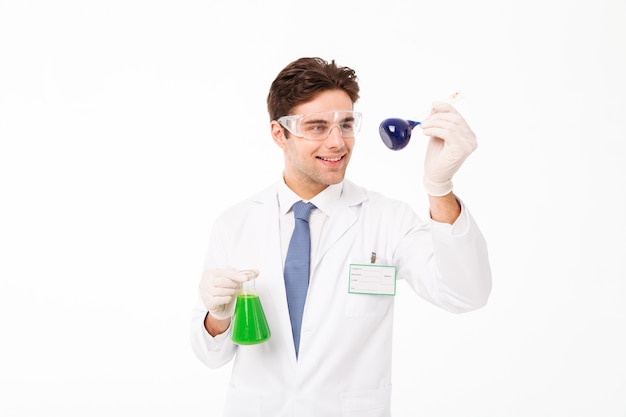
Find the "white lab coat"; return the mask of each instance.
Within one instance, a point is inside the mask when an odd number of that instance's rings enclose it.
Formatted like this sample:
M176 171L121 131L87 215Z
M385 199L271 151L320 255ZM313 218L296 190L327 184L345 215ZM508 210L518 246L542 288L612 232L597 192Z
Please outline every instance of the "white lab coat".
M348 273L350 263L369 263L372 251L377 254L376 264L397 266L397 281L404 280L423 298L449 311L464 312L483 307L491 291L491 276L485 240L465 207L452 233L452 226L421 221L407 204L393 200L344 180L339 205L328 220L327 234L321 238L319 254L311 262L310 282L303 317L299 357L296 361L284 284L279 230L278 183L229 209L217 219L212 232L205 267L228 267L237 269L256 268L262 273L255 284L272 334L270 340L259 345L237 346L230 341L229 332L213 338L204 330L203 321L207 311L199 300L192 319L191 342L197 357L210 368L218 368L235 358L223 417L385 417L390 416L392 335L394 304L393 296L348 293ZM207 405L212 407L211 416L218 415L219 409L207 398ZM400 292L407 287L398 285Z

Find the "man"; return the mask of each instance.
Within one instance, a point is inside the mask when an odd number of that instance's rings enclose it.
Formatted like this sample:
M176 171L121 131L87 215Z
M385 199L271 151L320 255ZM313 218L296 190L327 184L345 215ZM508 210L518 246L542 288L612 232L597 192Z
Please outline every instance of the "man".
M367 416L390 416L392 335L394 302L397 281L404 281L422 298L453 313L476 310L486 304L491 288L491 276L485 240L464 204L452 193L452 177L476 145L475 135L457 111L450 104L434 103L431 115L420 125L430 140L425 161L423 184L429 198L431 219L423 222L407 204L365 189L344 178L360 125L361 115L353 110L360 93L354 70L315 58L301 58L287 65L272 83L267 100L272 138L284 154L283 178L265 190L225 211L217 220L212 231L204 270L199 286L200 298L192 319L192 345L198 358L212 369L234 360L224 416L312 417ZM240 284L253 277L272 334L268 342L238 346L229 339L231 317ZM304 289L300 304L294 300L290 240L302 221L295 219L292 207L298 201L313 203L308 222L310 264L299 268ZM361 277L385 277L373 284Z

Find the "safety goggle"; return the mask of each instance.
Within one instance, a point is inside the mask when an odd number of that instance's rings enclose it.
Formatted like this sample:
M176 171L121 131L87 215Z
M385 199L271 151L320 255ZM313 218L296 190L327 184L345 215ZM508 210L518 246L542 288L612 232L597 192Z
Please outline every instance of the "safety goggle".
M317 141L324 140L329 137L331 132L334 127L338 127L340 133L343 138L352 138L360 131L362 116L361 112L347 111L328 111L301 115L295 115L283 116L277 119L278 123L293 135L307 139Z

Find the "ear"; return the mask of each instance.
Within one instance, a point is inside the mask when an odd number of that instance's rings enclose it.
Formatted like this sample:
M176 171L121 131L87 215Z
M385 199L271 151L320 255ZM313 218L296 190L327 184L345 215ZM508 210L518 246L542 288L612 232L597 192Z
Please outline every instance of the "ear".
M286 151L287 147L286 141L287 139L285 135L284 128L275 120L271 122L270 126L271 130L271 134L274 141L278 146Z

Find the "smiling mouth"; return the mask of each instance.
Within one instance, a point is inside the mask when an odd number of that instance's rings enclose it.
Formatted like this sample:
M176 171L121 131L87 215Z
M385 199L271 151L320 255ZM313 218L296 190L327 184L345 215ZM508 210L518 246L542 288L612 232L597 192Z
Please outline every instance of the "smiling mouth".
M316 158L323 160L323 161L332 162L336 162L340 161L343 157L343 155L333 158L319 157L319 156Z

